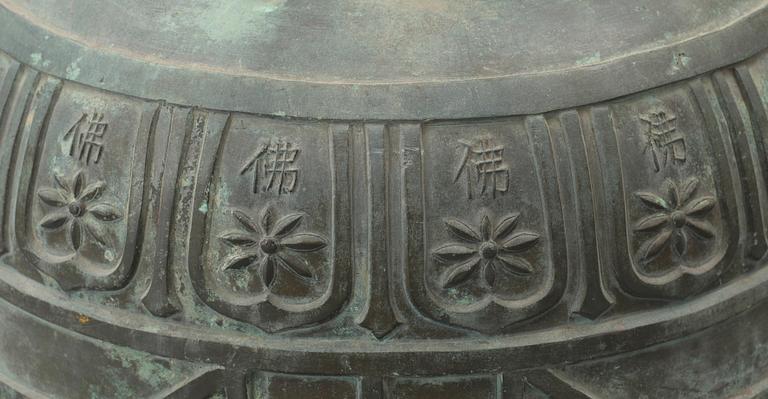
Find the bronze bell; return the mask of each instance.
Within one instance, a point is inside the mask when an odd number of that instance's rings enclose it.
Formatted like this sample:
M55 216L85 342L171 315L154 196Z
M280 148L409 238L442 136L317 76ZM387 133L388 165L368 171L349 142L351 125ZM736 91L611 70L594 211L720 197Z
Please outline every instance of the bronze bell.
M768 30L768 0L629 1L369 0L0 0L0 398L399 399L768 398Z

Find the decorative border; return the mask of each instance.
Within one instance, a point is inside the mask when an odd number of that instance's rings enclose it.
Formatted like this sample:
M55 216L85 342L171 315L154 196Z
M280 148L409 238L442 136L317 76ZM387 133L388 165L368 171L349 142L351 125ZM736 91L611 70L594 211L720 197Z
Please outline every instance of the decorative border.
M586 324L567 324L548 329L495 337L462 336L429 340L428 344L418 340L391 340L383 343L362 338L251 335L241 332L220 330L163 320L133 312L74 300L25 277L6 266L19 265L13 250L0 265L0 296L40 318L86 335L168 357L292 373L320 374L328 368L372 375L395 372L405 375L425 375L437 369L449 374L475 373L545 366L552 363L581 361L639 349L689 335L762 303L768 295L768 269L763 268L765 251L756 250L757 258L745 265L744 273L716 290L685 303ZM390 161L410 166L419 158L408 152L418 150L419 124L334 124L330 135L345 139L348 133L352 135L352 147L358 145L368 152L355 152L354 156L370 158L353 160L356 165L368 164L370 169L350 179L373 184L355 203L375 202L380 198L386 199L391 223L398 230L389 232L391 247L374 246L373 260L392 260L410 233L405 226L400 195L419 204L420 185L410 184L420 177L406 174L381 175ZM576 221L566 214L564 224L581 228L565 234L570 235L593 229L585 225L599 219L608 208L602 185L611 183L610 175L600 169L599 150L567 152L571 167L588 165L588 182L598 185L586 199L584 181L559 182L560 201L569 196L592 202L593 218L583 216ZM593 316L604 313L600 298L606 299L603 283L612 277L596 262L590 262L586 255L595 258L594 253L585 252L580 264L582 269L594 267L598 276L583 274L588 286L584 303L595 297L598 306L587 309ZM167 195L163 203L170 206L174 196L191 194L193 213L204 201L211 173L197 173L202 169L212 170L215 151L200 150L207 164L196 164L197 185ZM567 139L597 142L594 119L584 122L574 111L565 111L546 121L560 119ZM753 129L765 129L765 110L747 70L742 67L735 67L748 103ZM372 331L377 338L383 339L401 322L424 322L417 311L404 316L394 311L388 319L366 322L364 316L359 324ZM408 285L395 284L390 277L408 264L399 258L399 263L381 278L386 281L370 288L394 292L395 303L374 305L391 306L397 310L408 306ZM555 155L553 164L547 166L559 179L569 175L562 152L569 142L554 136L551 146ZM734 133L735 110L731 109L729 131L720 127L710 140L722 139L729 144L725 150L729 159L734 159L732 145L722 137ZM41 131L45 118L39 115L30 121L21 140L35 141L28 131ZM750 165L728 161L728 168L723 169L735 182ZM22 67L26 78L58 87L59 81ZM11 158L35 152L35 144L16 143ZM188 233L202 239L203 226L197 217ZM599 123L610 124L610 117L605 107L591 109L601 115ZM228 117L225 113L194 111L192 116L200 114L216 115L222 127ZM738 234L755 233L765 235L756 224L739 230ZM594 228L600 240L610 236L610 230L601 225ZM388 160L382 155L390 148L399 148L397 157ZM384 132L390 128L404 132L390 135L396 142L390 143ZM403 364L401 357L405 352L415 359L413 363ZM19 191L11 188L12 202L20 203ZM385 221L371 209L366 209L367 217ZM5 227L13 236L15 223L12 218ZM201 144L205 150L212 145L207 134ZM708 126L717 125L710 113L706 112ZM765 153L760 153L752 162L762 164ZM733 145L743 152L750 149L740 142ZM763 181L751 181L745 180L761 189ZM87 326L80 322L83 312L88 320ZM195 349L190 351L190 337L194 337ZM715 78L722 91L724 86L722 78ZM737 196L745 195L743 188L735 190ZM581 212L589 208L587 203L580 205ZM761 204L760 196L749 204ZM16 176L12 188L22 181ZM568 257L577 249L569 246ZM30 160L17 158L18 165ZM604 247L594 249L603 256ZM171 182L180 177L171 173ZM376 186L369 180L376 175ZM395 190L389 192L382 182ZM172 159L184 158L178 153Z

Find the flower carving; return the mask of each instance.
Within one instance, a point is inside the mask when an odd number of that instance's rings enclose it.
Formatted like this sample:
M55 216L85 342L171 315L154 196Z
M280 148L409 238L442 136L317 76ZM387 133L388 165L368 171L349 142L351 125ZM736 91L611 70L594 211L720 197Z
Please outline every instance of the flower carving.
M645 207L655 213L642 218L635 224L634 230L640 232L655 233L652 237L642 244L639 251L639 257L641 261L650 261L671 243L674 253L679 257L685 256L688 250L688 243L692 236L702 240L708 240L713 238L716 234L714 227L704 219L712 210L717 202L715 197L706 195L694 198L699 186L699 179L694 177L686 180L681 186L670 180L666 180L661 190L668 191L668 196L647 192L639 192L635 193Z
M502 271L516 277L526 277L533 274L534 269L528 261L516 255L535 246L541 237L537 234L532 232L515 232L520 216L517 212L506 216L494 227L487 215L483 216L479 229L475 228L460 220L453 218L444 219L448 232L463 243L449 243L434 250L431 255L440 263L450 264L440 277L440 283L443 288L451 288L462 284L479 275L489 288L493 287L498 272Z
M317 279L315 273L306 260L296 255L303 253L319 251L327 246L327 240L318 234L297 232L305 215L298 213L292 213L278 219L273 207L268 206L261 212L258 223L242 211L236 209L232 211L233 217L242 230L229 231L220 236L223 243L237 250L225 260L221 270L247 270L257 268L260 277L265 287L269 290L274 286L279 270L287 272L308 285Z
M42 229L52 231L67 227L68 237L72 249L76 252L81 248L85 235L89 236L102 245L106 244L103 231L98 228L98 223L115 221L123 217L116 207L105 202L95 202L101 198L105 187L105 181L97 181L88 185L83 170L78 170L68 180L54 174L55 188L40 188L37 193L40 200L48 206L58 209L44 216L39 224Z

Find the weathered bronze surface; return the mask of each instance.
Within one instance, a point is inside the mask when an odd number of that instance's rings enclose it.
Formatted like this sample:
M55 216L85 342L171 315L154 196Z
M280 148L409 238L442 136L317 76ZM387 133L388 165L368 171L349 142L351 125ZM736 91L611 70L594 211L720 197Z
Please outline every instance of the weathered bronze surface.
M0 0L0 398L330 398L334 399L723 398L768 398L768 0L557 0L225 0Z

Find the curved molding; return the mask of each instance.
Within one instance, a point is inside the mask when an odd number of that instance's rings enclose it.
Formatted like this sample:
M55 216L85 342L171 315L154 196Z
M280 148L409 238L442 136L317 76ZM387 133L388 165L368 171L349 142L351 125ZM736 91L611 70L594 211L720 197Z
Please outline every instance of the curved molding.
M195 65L182 66L111 48L89 46L85 40L46 26L32 16L15 11L6 0L0 3L0 26L4 27L0 47L20 61L49 74L99 88L144 98L163 100L176 104L267 115L325 119L392 119L403 120L473 118L540 113L604 101L681 80L743 60L766 48L766 40L758 40L768 28L768 6L762 6L734 21L696 36L592 64L567 68L470 79L411 82L336 82L293 80ZM43 64L34 58L42 52L53 62ZM679 54L684 54L688 62L676 63ZM73 72L71 65L76 65L77 73Z
M163 320L118 309L110 309L72 300L20 275L3 264L0 268L0 295L8 302L46 321L93 338L161 356L185 360L210 362L237 368L268 369L277 372L324 375L329 372L353 375L427 375L436 368L447 374L472 374L523 369L588 360L624 353L680 338L727 320L763 302L768 294L768 268L738 279L719 290L683 304L585 325L574 325L493 338L447 339L441 340L384 342L359 339L284 338L279 336L259 337L236 332L219 331ZM408 354L409 362L401 361L404 354Z

